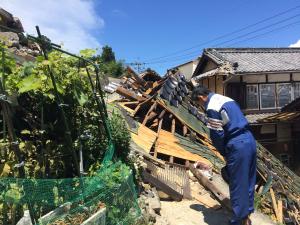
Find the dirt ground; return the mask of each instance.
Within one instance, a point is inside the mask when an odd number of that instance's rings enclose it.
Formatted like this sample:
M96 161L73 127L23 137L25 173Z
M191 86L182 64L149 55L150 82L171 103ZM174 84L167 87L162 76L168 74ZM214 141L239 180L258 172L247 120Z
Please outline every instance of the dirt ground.
M159 221L154 225L160 225L164 224L173 225L227 225L230 218L230 214L225 210L221 208L219 209L212 209L214 208L204 206L203 204L196 200L184 200L180 202L169 201L165 201L161 200L161 216L163 220L169 223L163 223ZM276 225L276 223L273 223L269 217L258 212L251 215L252 225ZM222 178L219 174L214 174L212 181L226 196L229 196L229 188ZM196 190L202 195L208 192L197 182L191 182L191 189Z
M230 215L222 209L214 210L216 209L207 208L199 203L198 201L194 200L184 200L180 202L166 201L161 201L161 207L162 205L161 214L162 218L166 221L168 221L169 225L227 225ZM251 217L253 225L276 225L268 217L260 213L255 212ZM156 225L161 225L160 221L157 221Z

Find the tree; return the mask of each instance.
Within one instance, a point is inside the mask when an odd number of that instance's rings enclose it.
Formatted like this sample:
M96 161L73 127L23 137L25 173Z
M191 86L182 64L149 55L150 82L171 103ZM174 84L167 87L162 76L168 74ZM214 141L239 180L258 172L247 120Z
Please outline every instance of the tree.
M115 62L114 61L107 63L103 64L102 69L102 70L104 73L105 74L112 77L119 77L123 74L124 70L123 65L119 60L119 62Z
M106 45L102 48L102 52L101 57L103 63L115 62L116 61L115 57L115 53L113 52L111 47L107 45Z

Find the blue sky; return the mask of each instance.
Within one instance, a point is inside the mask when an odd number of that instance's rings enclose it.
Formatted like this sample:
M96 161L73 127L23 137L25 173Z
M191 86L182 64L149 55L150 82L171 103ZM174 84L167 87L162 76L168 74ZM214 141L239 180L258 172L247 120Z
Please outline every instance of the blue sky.
M300 5L300 1L294 0L212 0L208 1L190 0L181 1L169 0L103 0L99 1L85 0L46 0L42 1L36 0L0 0L0 5L11 11L23 21L26 31L34 32L34 24L39 24L42 30L56 42L63 42L68 50L77 52L80 48L91 47L100 47L107 44L111 46L115 52L118 59L122 59L128 62L149 62L144 67L150 67L162 74L169 68L193 59L200 55L203 49L209 47L286 47L296 43L300 38L300 7L287 13L247 29L243 31L204 45L200 44L259 21L279 13ZM164 58L158 58L174 52L179 52ZM257 33L248 34L257 29L261 29ZM263 35L247 41L245 39L252 38L257 35ZM196 47L186 51L180 51L194 46ZM289 24L294 24L287 28L280 29ZM274 30L278 30L264 35L261 34ZM237 40L223 43L234 38Z

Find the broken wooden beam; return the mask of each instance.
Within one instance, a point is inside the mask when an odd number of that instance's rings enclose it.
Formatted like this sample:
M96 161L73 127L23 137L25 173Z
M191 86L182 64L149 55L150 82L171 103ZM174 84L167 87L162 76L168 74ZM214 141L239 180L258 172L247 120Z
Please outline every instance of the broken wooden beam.
M232 210L231 207L229 198L223 193L205 176L195 168L194 169L194 165L190 165L189 168L190 170L194 175L197 179L199 183L211 192L216 198L218 202L228 210L230 211Z
M179 193L161 181L153 176L151 174L144 170L142 173L142 175L145 181L151 184L157 188L161 190L167 194L173 199L176 201L181 201L183 199L183 195Z
M143 97L139 96L133 92L126 89L120 86L116 89L116 91L117 93L129 99L136 101L144 101L147 100Z
M163 111L162 110L158 117L160 119L162 119L166 112L165 108Z
M136 74L134 70L133 70L129 67L127 67L127 69L128 73L132 74L134 78L138 84L145 85L146 83L146 81L137 74Z
M151 112L152 112L156 109L157 103L158 102L154 102L154 104L152 104L152 105L148 111L145 117L144 118L143 123L141 124L145 125L146 125L146 124L149 119Z

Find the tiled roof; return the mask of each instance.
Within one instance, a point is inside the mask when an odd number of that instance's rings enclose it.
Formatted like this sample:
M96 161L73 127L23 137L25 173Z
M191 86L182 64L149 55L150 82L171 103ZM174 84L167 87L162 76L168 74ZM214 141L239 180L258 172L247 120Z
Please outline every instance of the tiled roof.
M281 111L285 112L292 111L300 111L300 97L297 98L293 101L288 104L281 109Z
M300 112L296 111L294 112L281 112L276 114L259 120L259 122L291 122L297 120L299 120L300 116Z
M248 121L250 124L257 123L266 118L272 116L276 115L278 113L258 113L254 114L249 114L245 116Z
M219 64L224 64L222 63L229 62L235 69L235 73L263 72L289 71L300 71L300 48L206 48L203 53Z

